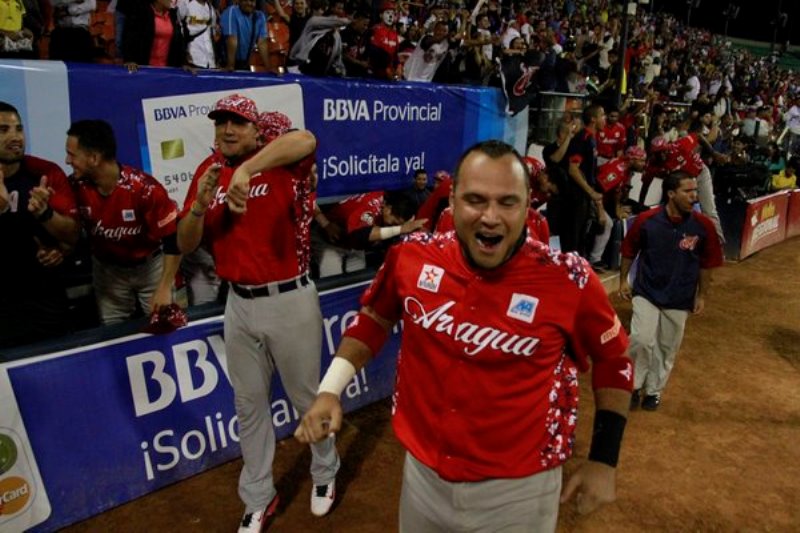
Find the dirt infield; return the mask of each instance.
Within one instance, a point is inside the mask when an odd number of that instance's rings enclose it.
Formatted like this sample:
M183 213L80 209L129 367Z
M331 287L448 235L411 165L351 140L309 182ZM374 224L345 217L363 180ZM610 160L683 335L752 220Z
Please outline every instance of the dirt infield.
M660 410L655 413L636 411L630 417L618 471L618 501L584 518L577 515L572 504L562 507L559 526L561 532L798 531L800 524L800 390L800 238L796 238L717 271L705 313L688 321L686 336ZM343 464L338 480L337 507L330 516L317 520L307 509L311 485L308 473L309 456L307 449L291 440L279 443L275 471L282 504L270 532L344 532L387 533L396 529L403 451L391 434L388 403L384 401L351 414L338 442ZM235 531L242 509L235 490L241 461L234 461L66 529L70 532L141 531ZM581 419L575 457L586 457L590 427ZM613 299L624 324L630 323L630 304ZM582 413L590 412L590 395L582 379ZM568 464L567 471L574 469L577 459Z

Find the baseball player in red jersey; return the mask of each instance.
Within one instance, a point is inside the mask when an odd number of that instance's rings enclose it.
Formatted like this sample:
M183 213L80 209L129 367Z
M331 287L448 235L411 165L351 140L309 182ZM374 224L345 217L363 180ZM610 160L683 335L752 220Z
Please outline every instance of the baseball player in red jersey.
M215 259L218 276L231 283L225 311L224 330L228 371L234 391L244 465L239 480L239 494L246 507L239 532L259 532L277 508L278 498L272 477L275 437L270 406L271 379L278 371L287 394L297 411L304 413L312 403L319 382L322 339L322 318L316 289L308 274L310 257L309 232L313 211L311 170L317 141L309 131L290 131L259 148L258 109L253 101L240 95L232 95L218 101L209 116L215 123L215 138L220 151L200 163L187 195L178 228L178 244L185 253L197 247L204 238ZM319 516L328 513L335 498L335 476L340 464L333 437L312 445L311 473L314 485L311 496L311 512Z
M422 205L418 208L416 218L420 220L426 220L424 229L431 231L436 227L441 212L446 208L449 203L449 198L452 187L452 179L449 174L444 171L438 171L435 176L435 180L436 184L431 194Z
M510 145L490 140L470 148L457 164L452 195L456 233L411 236L390 250L385 263L362 298L362 309L346 332L314 402L295 435L302 441L315 441L341 429L340 393L355 374L380 349L393 323L402 318L404 324L393 403L393 427L407 454L400 505L400 531L554 531L560 503L577 496L578 511L585 513L615 498L615 472L632 386L632 365L626 353L628 340L598 278L580 256L553 252L547 246L526 236L524 228L529 195L528 176L520 157ZM588 370L591 358L596 410L590 456L561 489L561 465L571 456L577 412L578 370Z
M627 143L627 133L624 125L619 122L619 110L615 109L610 109L607 114L607 122L597 133L597 143L598 165L602 165L613 159L622 155Z
M3 289L0 293L0 348L29 343L64 334L68 331L69 321L67 317L68 303L59 267L64 257L59 245L59 240L76 243L80 232L74 195L64 172L54 163L26 154L24 127L17 108L5 102L0 102L0 234L6 251L0 264L0 277L3 281Z
M100 120L86 120L73 123L67 133L66 152L66 163L72 166L75 180L74 187L82 223L89 237L93 258L93 283L100 316L104 324L119 322L130 317L136 309L136 299L146 313L171 304L173 282L180 263L176 240L177 209L164 187L154 178L138 169L116 162L116 144L113 131L109 124Z
M641 172L644 168L646 160L646 153L644 149L637 146L631 146L625 151L625 156L612 159L598 168L598 187L603 193L602 216L604 220L602 233L596 235L589 253L590 264L597 270L602 270L608 267L601 260L610 238L613 226L612 212L616 216L616 201L619 189L631 182L632 172Z

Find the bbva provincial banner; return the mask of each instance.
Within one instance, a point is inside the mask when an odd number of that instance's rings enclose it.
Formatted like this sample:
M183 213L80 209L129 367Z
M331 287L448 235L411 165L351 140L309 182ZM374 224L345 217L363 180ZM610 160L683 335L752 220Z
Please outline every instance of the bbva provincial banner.
M192 174L213 145L213 123L205 116L219 97L237 91L255 99L261 111L281 110L298 126L312 131L318 138L319 197L327 197L378 190L410 187L414 169L425 168L430 173L442 169L451 171L461 152L475 142L492 138L506 139L525 153L527 129L515 130L503 112L503 94L496 88L434 85L429 83L385 82L201 71L195 75L176 69L142 68L135 74L120 66L68 64L57 62L0 60L0 99L16 106L21 111L31 154L58 162L70 173L64 162L65 132L73 120L102 119L112 123L117 139L119 160L150 172L166 186L174 200L182 204Z
M52 531L240 456L238 428L227 370L221 316L195 322L167 336L136 335L73 350L0 365L0 502L0 531ZM393 388L398 339L397 328L381 354L357 375L342 394L346 412L389 396ZM356 315L364 283L321 293L321 306L324 319L322 367L326 369L347 324ZM299 419L278 380L274 381L271 405L272 417L278 439L290 436Z

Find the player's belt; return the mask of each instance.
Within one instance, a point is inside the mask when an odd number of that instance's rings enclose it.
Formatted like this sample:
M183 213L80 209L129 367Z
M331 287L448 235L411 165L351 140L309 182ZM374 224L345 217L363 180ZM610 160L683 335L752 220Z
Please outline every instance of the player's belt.
M243 298L250 299L261 297L272 296L289 292L310 285L308 274L304 274L296 278L288 281L273 283L269 283L265 285L257 287L248 287L231 283L232 290L239 296Z

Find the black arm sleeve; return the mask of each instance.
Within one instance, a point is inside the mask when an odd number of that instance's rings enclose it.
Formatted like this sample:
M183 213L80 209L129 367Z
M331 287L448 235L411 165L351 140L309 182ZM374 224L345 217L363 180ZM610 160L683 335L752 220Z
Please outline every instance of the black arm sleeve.
M162 247L165 254L170 255L181 255L177 242L177 232L162 237Z

